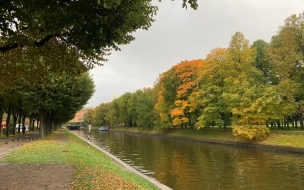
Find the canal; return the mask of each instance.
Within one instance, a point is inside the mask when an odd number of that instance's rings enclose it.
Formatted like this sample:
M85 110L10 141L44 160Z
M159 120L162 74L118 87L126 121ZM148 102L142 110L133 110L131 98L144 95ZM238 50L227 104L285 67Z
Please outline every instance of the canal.
M173 189L187 190L208 189L212 190L259 189L268 190L304 189L304 155L274 151L214 144L145 135L132 134L112 131L105 132L101 132L97 130L91 130L91 142L101 147L141 172L155 179ZM80 136L87 137L88 130L78 130L73 132Z

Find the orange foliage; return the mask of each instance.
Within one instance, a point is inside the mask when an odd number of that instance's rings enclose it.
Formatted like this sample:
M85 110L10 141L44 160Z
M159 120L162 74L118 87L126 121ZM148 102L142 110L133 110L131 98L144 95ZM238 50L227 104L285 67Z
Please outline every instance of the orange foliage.
M178 108L174 108L176 109L171 110L171 116L173 117L180 116L184 116L184 111Z
M183 124L189 121L189 119L185 117L184 116L184 110L177 108L173 108L175 109L171 110L171 117L174 117L173 121L173 125L176 126Z
M188 96L194 89L197 83L196 80L204 68L204 64L203 60L194 60L192 61L188 61L182 62L179 64L175 66L175 71L177 75L181 82L178 88L177 94L177 98L184 98Z
M198 90L198 84L199 78L205 67L203 60L191 60L193 61L188 61L182 62L179 64L173 67L174 70L180 82L179 83L179 87L178 85L176 96L177 100L175 102L175 107L170 113L172 118L174 118L173 121L173 125L175 126L184 124L188 122L190 120L184 115L191 112L188 110L195 110L191 108L192 104L187 100L191 93L192 93Z

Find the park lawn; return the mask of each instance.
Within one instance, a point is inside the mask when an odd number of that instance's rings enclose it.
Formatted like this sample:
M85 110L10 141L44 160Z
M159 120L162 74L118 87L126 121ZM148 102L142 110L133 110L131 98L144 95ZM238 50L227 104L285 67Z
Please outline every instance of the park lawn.
M276 146L293 147L300 148L304 148L304 134L302 133L297 134L290 132L292 133L285 132L287 133L271 133L271 134L268 139L265 140L261 142L258 142L258 144L271 145Z
M15 150L5 158L7 161L16 163L25 164L67 164L76 168L76 173L74 174L73 189L159 189L142 178L141 178L123 169L117 164L113 162L110 158L95 148L90 146L85 142L77 137L69 131L66 131L67 140L63 141L59 136L59 132L54 131L52 134L43 139L32 142L21 147Z

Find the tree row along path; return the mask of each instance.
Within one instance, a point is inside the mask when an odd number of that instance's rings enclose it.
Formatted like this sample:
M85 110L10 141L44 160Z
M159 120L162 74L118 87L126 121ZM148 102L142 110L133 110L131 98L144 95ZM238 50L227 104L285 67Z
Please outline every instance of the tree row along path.
M28 132L25 134L7 138L5 139L0 139L0 189L20 189L25 190L42 189L61 190L68 189L71 187L70 183L73 179L73 174L76 170L72 167L67 165L57 164L18 164L7 162L5 161L4 156L8 154L15 149L20 147L26 144L38 139L39 135L38 132ZM67 142L65 134L63 130L59 130L61 133L59 137L62 142Z

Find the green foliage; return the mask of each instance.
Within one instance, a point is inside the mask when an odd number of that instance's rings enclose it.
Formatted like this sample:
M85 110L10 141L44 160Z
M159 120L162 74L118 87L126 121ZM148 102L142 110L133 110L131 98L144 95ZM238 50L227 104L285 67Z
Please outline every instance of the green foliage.
M269 83L274 83L275 81L273 80L272 71L273 68L270 62L267 58L267 52L269 49L269 44L261 39L259 40L254 41L251 47L256 49L257 54L255 62L255 66L263 73L263 78L260 78L263 80L268 82Z
M93 117L94 109L89 109L84 113L83 118L84 116L84 122L87 124L91 124L93 119Z
M267 138L270 134L270 132L269 128L263 125L252 125L246 124L248 125L234 125L232 128L232 132L235 137L245 140L250 141L261 141L267 139Z
M53 42L63 44L71 50L75 50L83 60L87 60L87 64L93 63L98 64L98 61L103 60L109 49L119 50L118 45L130 43L135 38L130 34L138 29L148 29L154 20L152 17L156 14L157 7L153 6L150 1L135 0L131 1L120 1L104 0L99 3L95 0L61 1L55 2L36 0L30 2L23 0L17 2L7 1L1 2L0 13L4 24L0 24L1 38L0 48L1 52L9 51L18 47L32 47L30 46L40 47L45 46L52 49ZM46 51L40 53L47 53Z
M82 108L83 105L85 105L92 95L94 91L94 84L92 79L87 72L77 76L62 75L64 76L53 75L46 81L37 85L33 86L28 86L21 91L22 96L24 101L31 103L27 106L31 109L43 109L48 111L52 111L57 113L56 117L62 122L66 122L71 119L72 119L75 113Z
M212 50L206 57L204 61L205 61L206 67L204 71L201 75L199 81L200 87L197 94L193 94L191 95L194 99L191 101L195 101L198 107L200 107L199 112L199 116L196 124L197 128L202 128L211 125L223 126L225 127L228 125L230 118L227 113L231 111L228 106L228 102L223 100L223 95L225 88L225 80L230 74L231 68L227 59L228 57L228 50L224 48L217 48Z
M92 122L93 126L97 126L106 125L110 124L110 123L107 119L106 117L110 109L111 103L102 103L93 110L92 111Z
M157 102L156 102L155 106L155 110L158 115L160 119L160 126L156 127L163 128L170 128L172 125L172 119L170 114L172 109L175 107L175 102L177 98L176 95L179 84L179 80L174 70L173 66L169 71L162 73L159 77L157 84L155 85L158 90Z
M138 90L134 93L126 93L120 97L108 103L103 103L96 107L93 113L93 125L110 125L113 127L118 126L122 126L131 127L136 126L146 128L151 128L154 126L156 117L154 112L155 98L155 90L148 88L142 90Z
M137 96L136 113L137 114L136 118L136 122L137 126L145 128L151 128L155 126L155 122L157 119L154 110L155 103L156 101L156 97L155 90L148 88L136 92Z

